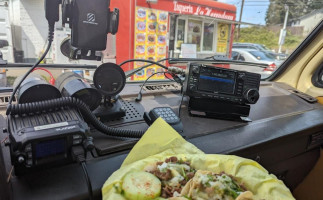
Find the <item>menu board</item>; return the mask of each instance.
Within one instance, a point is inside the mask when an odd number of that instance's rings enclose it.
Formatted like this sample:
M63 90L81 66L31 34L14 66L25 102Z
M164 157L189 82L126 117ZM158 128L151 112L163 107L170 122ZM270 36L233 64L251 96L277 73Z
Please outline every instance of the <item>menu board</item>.
M168 17L168 12L152 9L140 7L136 7L135 30L134 58L139 59L145 59L149 60L156 61L160 60L166 57L166 41ZM163 72L164 69L153 64L152 66L140 71L133 76L133 80L145 80L151 75L156 72ZM144 62L135 62L134 68L138 68L143 66L149 64ZM164 73L154 75L151 79L164 79ZM165 62L160 63L165 65Z
M219 53L224 53L224 55L227 51L228 44L229 32L229 24L218 23L217 34L217 50L215 50Z

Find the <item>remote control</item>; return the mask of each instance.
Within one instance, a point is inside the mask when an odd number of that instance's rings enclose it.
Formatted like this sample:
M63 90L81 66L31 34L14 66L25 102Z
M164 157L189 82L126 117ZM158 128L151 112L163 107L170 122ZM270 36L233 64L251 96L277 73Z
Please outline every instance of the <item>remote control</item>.
M144 118L147 124L150 125L158 118L160 117L164 120L170 125L178 132L180 133L183 132L183 126L180 119L170 107L158 107L153 109L148 113L150 114L145 113Z

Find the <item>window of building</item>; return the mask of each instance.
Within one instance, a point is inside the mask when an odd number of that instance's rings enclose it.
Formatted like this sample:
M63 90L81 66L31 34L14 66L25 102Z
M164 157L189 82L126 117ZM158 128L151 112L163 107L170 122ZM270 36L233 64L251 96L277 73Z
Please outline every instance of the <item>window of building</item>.
M204 23L203 34L203 49L201 50L206 51L213 51L214 36L214 32L216 31L214 31L215 27L214 29L214 24L206 23Z
M189 19L188 22L187 40L187 43L192 44L196 44L197 46L197 50L198 52L201 51L201 46L202 28L202 21Z
M181 49L181 44L184 43L192 44L196 44L197 48L197 53L213 54L217 53L222 54L226 54L227 52L230 35L230 28L229 24L225 24L221 23L221 27L229 27L224 30L226 31L218 32L219 24L216 20L208 19L196 18L192 18L188 16L182 16L177 19L176 23L175 48L175 53L179 53ZM220 44L222 49L217 48L218 43ZM224 33L219 37L222 32Z
M180 50L181 49L181 45L184 41L185 33L185 27L186 21L183 19L178 19L177 23L176 40L176 45L175 43L176 47L175 46L176 50Z

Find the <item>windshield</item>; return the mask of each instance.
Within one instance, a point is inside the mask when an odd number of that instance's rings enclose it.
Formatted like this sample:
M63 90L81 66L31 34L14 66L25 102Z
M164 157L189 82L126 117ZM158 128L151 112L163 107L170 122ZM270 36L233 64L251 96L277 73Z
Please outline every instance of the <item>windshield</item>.
M260 45L263 50L271 51L269 48L264 45Z
M263 52L259 51L249 51L250 54L256 58L256 59L261 60L271 61L275 59L276 58L268 53Z
M73 71L91 81L96 67L103 63L110 62L120 64L129 59L143 59L157 62L168 67L186 68L186 63L171 63L166 59L177 58L210 58L218 56L233 60L232 47L243 50L250 49L255 50L250 52L256 59L240 54L234 55L240 61L255 62L259 60L276 61L277 68L287 58L322 19L322 1L304 0L301 7L297 2L289 1L285 5L283 1L264 0L260 1L222 0L217 1L207 0L176 1L164 0L153 1L139 0L130 0L126 1L110 0L110 11L118 7L120 11L119 22L119 28L116 34L106 33L106 40L100 43L106 49L95 52L96 56L92 60L70 58L65 55L73 55L73 48L67 49L62 46L63 40L78 33L85 33L91 29L87 28L73 33L69 24L63 24L62 16L66 16L60 10L60 20L55 24L54 39L49 51L42 63L49 67L54 65L61 68L57 69L49 68L50 73L38 70L36 72L48 80L56 78L62 73L68 71ZM0 1L0 63L21 63L13 68L3 64L0 70L0 87L11 86L16 78L24 74L30 66L36 62L44 52L47 46L48 23L45 17L44 1L8 1ZM170 81L165 75L165 70L156 64L143 68L150 63L139 61L126 63L121 66L123 71L128 72L139 69L136 73L127 77L127 82L136 81L142 82L151 76L149 80ZM262 67L257 68L244 65L218 65L222 67L243 70L262 74L262 79L270 76L274 70L264 72ZM87 24L96 23L99 18L84 14L83 22ZM85 41L84 37L79 37L81 43ZM92 38L92 42L99 40Z

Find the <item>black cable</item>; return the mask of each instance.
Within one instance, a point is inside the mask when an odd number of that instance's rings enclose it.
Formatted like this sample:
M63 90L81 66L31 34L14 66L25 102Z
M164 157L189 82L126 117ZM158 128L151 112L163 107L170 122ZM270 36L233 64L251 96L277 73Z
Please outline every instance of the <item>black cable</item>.
M91 181L89 177L87 167L85 162L86 162L87 153L86 149L81 146L73 146L71 150L71 153L74 160L81 164L86 181L88 189L89 199L92 200L93 198L93 194Z
M181 118L180 116L181 114L181 108L184 96L183 88L183 84L181 88L181 95L182 93L181 98L180 104L178 110L178 117Z
M118 137L137 138L141 138L145 131L137 130L128 130L112 128L108 126L103 123L94 115L86 104L79 99L72 97L61 97L63 98L42 101L38 102L27 103L21 104L9 104L6 113L10 122L10 118L14 115L21 115L25 114L36 113L53 110L68 106L71 107L78 108L85 120L90 123L99 131L107 135L112 136Z
M89 177L87 167L85 162L81 162L81 164L83 171L87 184L89 196L89 199L92 200L93 198L93 194L91 181Z
M138 102L142 100L142 91L143 87L149 79L155 75L160 73L164 73L165 76L165 73L171 74L167 72L156 72L154 73L147 78L142 85L138 94L137 98L135 100Z
M159 66L167 70L169 68L167 67L166 66L159 63L160 62L162 62L162 60L161 60L157 62L149 60L141 59L131 59L127 60L123 62L120 64L118 65L121 66L129 62L146 62L154 64Z
M8 104L11 105L15 94L22 83L26 78L39 64L45 58L47 54L50 49L53 40L54 32L54 23L50 23L49 26L48 44L48 45L45 51L41 57L28 71L23 77L14 89L10 97L9 102Z
M14 89L10 97L8 105L12 104L12 103L14 96L16 93L18 89L22 83L26 78L38 65L45 57L50 49L51 45L52 42L49 42L47 48L42 56L29 70L23 77Z

